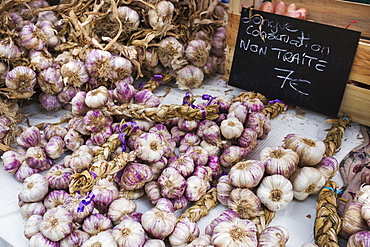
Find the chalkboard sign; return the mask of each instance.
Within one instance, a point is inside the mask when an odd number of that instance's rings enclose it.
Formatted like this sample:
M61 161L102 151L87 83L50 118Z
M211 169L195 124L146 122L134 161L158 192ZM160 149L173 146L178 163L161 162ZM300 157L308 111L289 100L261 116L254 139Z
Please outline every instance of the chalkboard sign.
M337 117L340 106L360 36L360 32L274 14L243 7L230 75L229 84L244 89L261 93L271 99L279 99L286 103L298 106L333 117Z

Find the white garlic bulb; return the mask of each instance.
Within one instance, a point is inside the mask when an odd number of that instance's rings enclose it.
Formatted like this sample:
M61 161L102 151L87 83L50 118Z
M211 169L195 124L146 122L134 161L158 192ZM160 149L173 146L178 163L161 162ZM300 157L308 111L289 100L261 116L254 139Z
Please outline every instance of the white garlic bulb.
M270 226L266 228L259 234L258 239L258 247L275 247L277 246L284 247L289 239L290 235L289 230L282 226Z
M233 166L230 170L228 174L230 183L234 186L236 187L243 188L252 188L258 185L264 174L265 170L264 166L262 162L258 160L249 160L245 161L239 162Z
M143 246L144 247L164 247L166 246L164 241L159 239L148 239Z
M292 183L288 179L281 175L276 174L274 175L266 176L262 181L257 190L256 193L262 204L264 204L269 210L273 211L277 211L286 208L293 199L293 188Z
M220 127L221 132L224 138L225 137L227 139L232 139L240 137L240 136L242 133L244 128L242 123L240 122L238 118L234 117L228 117L228 118L222 121Z
M257 230L256 226L252 221L238 218L234 218L228 221L224 221L215 226L213 234L211 240L212 245L216 247L231 247L229 246L238 247L257 247Z
M24 231L24 236L28 239L30 239L35 234L40 232L40 223L42 222L43 218L43 216L39 215L31 215L25 224Z
M260 155L260 161L264 164L265 168L267 174L278 174L282 175L288 179L291 175L296 170L299 160L299 156L296 152L291 149L286 149L280 146L275 147L266 147L261 150Z
M299 161L298 165L301 167L306 166L313 166L319 163L323 156L326 150L326 146L324 142L307 138L297 134L288 134L284 139L284 146L285 148L294 150L299 156Z
M40 224L40 230L41 232L44 236L52 241L58 241L62 239L71 233L73 228L72 222L73 218L71 214L65 209L62 207L56 207L58 208L53 208L48 210L43 216L43 220Z
M87 240L83 243L81 247L94 247L98 246L111 247L118 247L118 246L112 235L111 230L107 230L99 233L96 235L92 236Z
M236 188L231 191L230 196L228 202L228 208L229 208L238 214L240 218L245 219L251 219L255 217L259 214L261 205L259 198L249 189L247 188Z
M85 218L85 219L82 224L82 227L83 231L84 231L92 236L92 235L96 235L100 233L113 228L113 224L111 220L107 217L106 216L99 213L94 213Z
M200 233L200 229L198 227L195 222L191 222L188 217L184 219L180 220L176 225L173 231L169 237L169 241L172 247L184 247L188 244L192 242L194 239L198 237Z
M143 246L146 240L145 236L145 232L141 224L138 222L128 219L123 219L118 225L114 226L112 233L114 239L117 243L119 247L134 246Z
M230 182L229 179L228 175L222 175L219 179L219 181L217 185L217 198L220 203L225 206L227 206L231 191L235 188Z
M36 173L25 179L22 188L21 192L19 194L20 199L25 202L37 202L41 200L45 197L49 190L49 185L48 181L43 175Z
M312 167L303 167L299 169L298 169L291 175L290 180L292 182L293 188L294 198L301 201L306 199L309 195L317 193L325 184L326 180L325 178L316 168Z
M124 216L136 211L137 206L135 202L124 197L122 197L114 200L109 206L108 210L107 215L112 221L116 226L120 221L121 221Z
M154 238L163 239L171 234L174 228L177 221L177 219L174 213L170 212L163 211L155 207L153 207L153 208L143 213L141 220L142 225L144 229L148 232L149 236L153 237Z
M101 86L97 88L87 92L85 100L85 104L89 107L93 109L101 108L105 106L107 104L108 100L108 90L105 86Z

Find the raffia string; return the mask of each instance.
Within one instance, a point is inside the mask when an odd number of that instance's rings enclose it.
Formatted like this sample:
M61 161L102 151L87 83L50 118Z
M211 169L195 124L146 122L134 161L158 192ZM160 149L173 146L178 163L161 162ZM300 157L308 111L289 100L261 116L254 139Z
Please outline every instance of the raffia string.
M320 247L334 247L339 246L338 241L338 235L341 229L341 219L337 212L337 189L335 181L327 181L325 185L320 192L317 199L316 213L316 217L314 229L314 235L316 244Z
M338 150L342 143L342 139L345 131L347 127L351 125L352 121L350 117L346 116L339 119L336 119L328 120L329 123L333 123L333 124L326 136L325 140L323 142L325 143L326 147L325 155L328 156L333 156Z

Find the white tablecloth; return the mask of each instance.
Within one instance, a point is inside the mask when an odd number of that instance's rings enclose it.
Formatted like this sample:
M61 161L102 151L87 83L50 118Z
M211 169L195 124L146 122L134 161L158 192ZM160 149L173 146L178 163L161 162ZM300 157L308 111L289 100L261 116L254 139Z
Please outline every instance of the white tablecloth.
M258 147L248 158L251 159L258 159L260 150L264 147L268 146L273 147L282 144L283 137L290 133L300 134L309 138L324 140L328 130L332 126L326 121L328 117L303 109L297 110L289 110L286 114L282 114L276 119L272 120L272 130L267 139L260 141ZM23 234L24 225L26 220L22 218L17 202L17 197L21 189L22 183L15 180L13 176L0 169L0 246L5 247L9 246L20 247L27 246L28 241ZM313 242L314 238L313 234L313 230L315 218L316 196L312 195L305 201L292 201L287 208L277 212L275 217L270 225L281 225L286 227L290 233L290 238L286 247L298 247L307 242ZM204 94L209 94L213 96L218 96L222 95L231 98L239 94L243 90L227 85L225 81L220 78L212 78L204 81L201 88L192 90L193 95L197 98L196 103L202 102L201 96ZM22 108L22 111L28 118L32 126L41 122L59 122L59 118L68 111L48 112L40 108L37 103L31 103ZM340 161L344 158L347 153L362 143L362 137L360 131L360 125L354 124L345 131L340 151L334 156ZM171 90L169 94L161 99L163 104L181 104L184 96L185 92L180 90L173 84L163 85L154 93L159 96L165 95L165 89L171 85ZM198 224L202 233L210 221L217 216L226 208L219 204L210 214L199 221ZM150 203L143 198L136 201L138 205L137 212L143 212L151 208ZM338 186L342 186L342 179L338 173L333 180L337 182Z

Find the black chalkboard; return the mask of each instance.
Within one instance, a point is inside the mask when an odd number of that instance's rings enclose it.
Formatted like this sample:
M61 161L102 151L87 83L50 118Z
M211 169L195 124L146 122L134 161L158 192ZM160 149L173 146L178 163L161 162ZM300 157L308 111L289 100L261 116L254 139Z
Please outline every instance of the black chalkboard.
M286 103L298 106L333 117L337 117L360 36L360 32L274 14L246 8L242 9L240 23L230 75L229 84L244 89L261 93L271 99L279 99Z

